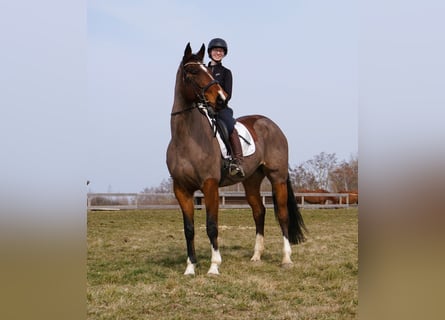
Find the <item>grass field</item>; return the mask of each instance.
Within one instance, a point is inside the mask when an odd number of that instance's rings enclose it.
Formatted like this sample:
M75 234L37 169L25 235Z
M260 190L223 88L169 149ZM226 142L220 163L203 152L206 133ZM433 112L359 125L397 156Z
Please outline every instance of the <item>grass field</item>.
M219 221L220 229L219 240L222 259L221 276L208 276L206 273L210 265L210 246L205 229L205 211L195 211L195 244L198 258L197 275L193 277L183 275L186 265L186 249L181 216L180 210L98 211L88 212L87 319L312 319L357 319L358 293L358 208L345 209L301 210L309 232L308 239L304 244L292 246L294 266L288 269L280 267L282 255L282 236L272 210L268 210L266 217L265 250L261 263L251 263L256 229L249 209L221 210Z

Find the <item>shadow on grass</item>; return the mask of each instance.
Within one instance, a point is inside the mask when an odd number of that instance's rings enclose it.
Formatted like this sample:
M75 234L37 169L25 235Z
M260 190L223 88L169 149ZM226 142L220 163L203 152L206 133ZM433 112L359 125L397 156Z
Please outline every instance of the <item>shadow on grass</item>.
M183 248L178 247L176 248L171 248L170 250L157 253L153 252L146 255L145 262L150 269L164 270L164 272L176 272L183 273L186 267L187 253ZM220 247L223 263L229 263L250 262L250 258L253 253L252 249L237 245L225 245ZM211 252L210 247L200 247L196 249L197 261L197 268L205 269L210 267L211 261Z
M226 259L243 260L250 260L251 257L253 253L253 248L248 248L243 246L237 245L225 245L221 247L221 253Z
M161 253L163 254L155 253L149 254L149 256L145 259L146 263L153 264L164 267L170 267L168 268L175 267L181 265L181 266L185 264L187 258L186 256L186 252L183 251L183 250L178 249L174 250L169 250L169 252L167 253Z

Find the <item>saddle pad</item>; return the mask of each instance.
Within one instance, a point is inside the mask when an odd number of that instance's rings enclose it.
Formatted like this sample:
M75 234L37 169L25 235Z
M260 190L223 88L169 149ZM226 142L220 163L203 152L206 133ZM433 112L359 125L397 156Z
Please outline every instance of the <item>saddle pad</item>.
M237 129L240 140L243 156L249 156L255 152L255 144L252 136L246 127L240 122L235 122L235 128ZM230 158L230 155L218 131L216 137L218 142L220 146L222 157L226 159ZM211 125L212 125L212 120L209 116L205 107L200 108L203 110Z
M235 126L235 127L238 132L240 139L243 155L244 156L248 156L254 153L255 151L255 144L253 138L250 133L247 129L242 123L236 121ZM228 154L228 151L219 133L217 133L217 139L221 149L221 153L224 158L230 158L230 154Z

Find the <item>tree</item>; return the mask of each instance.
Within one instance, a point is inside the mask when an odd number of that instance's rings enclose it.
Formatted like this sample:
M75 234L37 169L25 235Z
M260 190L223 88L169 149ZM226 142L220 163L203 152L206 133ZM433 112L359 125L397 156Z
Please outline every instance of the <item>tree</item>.
M300 164L300 165L294 168L295 169L290 169L290 178L292 185L292 186L295 191L303 189L307 189L311 190L316 189L318 188L318 184L316 180L315 175L311 172L307 170L304 164Z
M156 192L161 193L169 193L173 192L173 180L170 176L167 180L163 179L163 180L158 188Z
M166 180L167 179L163 179L159 186L155 187L151 187L149 188L147 187L142 190L142 193L169 193L173 192L173 181L171 177L170 177Z
M336 166L337 162L336 153L330 154L322 152L312 159L308 160L302 164L291 170L291 180L295 189L297 190L302 189L307 189L311 190L322 189L329 190L329 184L330 172L333 171Z
M317 155L312 159L307 161L307 165L309 168L314 174L319 187L319 189L323 189L327 190L329 187L329 174L335 167L337 162L336 153L329 154L322 152L318 155Z
M345 191L358 191L358 157L352 157L348 162L344 161L333 170L330 173L330 177L331 187L334 192Z
M332 192L347 191L354 191L358 190L358 156L352 157L348 162L343 161L339 164L335 153L330 154L321 151L321 153L293 168L289 167L290 179L294 190L296 191L304 189L311 190L324 189ZM165 179L156 187L145 188L141 193L169 193L173 192L173 181L171 177ZM243 191L243 187L240 183L235 185L224 187L224 191ZM260 189L263 191L270 191L271 187L270 182L265 178Z

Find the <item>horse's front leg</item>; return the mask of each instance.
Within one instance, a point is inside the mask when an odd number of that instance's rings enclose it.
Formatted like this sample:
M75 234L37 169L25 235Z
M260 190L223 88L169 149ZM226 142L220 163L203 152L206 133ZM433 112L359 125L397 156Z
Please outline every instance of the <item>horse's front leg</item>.
M176 183L175 182L173 187L175 195L182 210L184 227L184 232L186 240L187 248L187 266L184 275L195 275L195 267L197 262L194 244L194 212L193 193L183 188Z
M222 261L218 245L218 220L219 198L218 181L215 179L209 179L204 182L202 191L204 195L204 198L206 210L206 226L207 234L209 238L211 245L211 250L212 254L211 261L211 265L208 274L212 274L219 275L219 267Z

